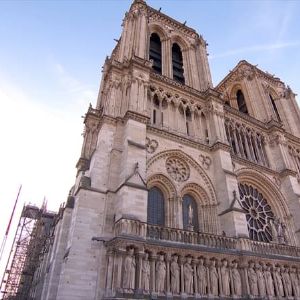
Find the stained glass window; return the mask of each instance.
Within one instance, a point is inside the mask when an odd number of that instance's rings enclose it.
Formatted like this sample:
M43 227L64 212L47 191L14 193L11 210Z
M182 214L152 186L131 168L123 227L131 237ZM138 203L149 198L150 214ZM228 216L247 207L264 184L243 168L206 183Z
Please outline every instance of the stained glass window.
M147 219L147 222L150 224L164 226L164 215L165 217L164 210L164 199L163 194L159 188L155 187L154 187L149 190L148 195Z
M259 192L257 188L247 184L241 184L240 182L239 186L240 198L241 204L244 210L246 210L246 216L248 225L249 235L250 239L259 241L268 242L272 241L271 229L269 224L270 220L274 220L274 215L270 206L264 196Z

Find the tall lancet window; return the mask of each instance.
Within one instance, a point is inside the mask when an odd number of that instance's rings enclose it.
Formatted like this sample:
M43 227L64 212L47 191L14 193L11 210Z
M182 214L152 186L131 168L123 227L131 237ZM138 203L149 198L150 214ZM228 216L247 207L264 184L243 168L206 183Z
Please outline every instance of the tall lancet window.
M272 104L274 110L277 117L277 119L280 123L281 119L275 102L271 94L269 94L269 97Z
M176 43L174 43L172 47L172 61L173 75L173 79L179 82L184 84L185 83L183 65L183 61L182 52L178 44Z
M198 213L197 204L193 197L192 197L189 195L184 195L182 204L183 220L183 229L188 230L192 228L193 228L194 231L198 231L199 230L198 219Z
M240 90L238 90L236 94L238 107L239 111L244 112L242 113L248 114L248 110L246 104L243 92Z
M147 223L155 225L164 226L164 198L163 194L159 188L155 187L154 187L149 190L148 195L147 219Z
M152 60L153 60L153 65L152 67L157 73L162 74L162 63L161 44L160 38L156 33L152 33L150 39L150 44L149 59Z

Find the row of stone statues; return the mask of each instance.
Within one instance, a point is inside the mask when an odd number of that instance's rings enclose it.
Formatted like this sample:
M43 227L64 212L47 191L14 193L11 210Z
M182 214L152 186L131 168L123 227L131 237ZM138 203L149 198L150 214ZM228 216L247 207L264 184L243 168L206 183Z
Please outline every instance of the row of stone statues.
M288 298L293 297L298 298L300 295L300 289L299 284L300 274L298 270L294 267L283 267L278 265L274 266L268 265L254 264L254 262L251 262L247 270L248 276L248 282L249 286L250 294L256 297L267 297L265 296L274 297L274 296L281 297L286 297Z
M133 248L128 250L123 262L123 278L122 285L123 291L131 293L138 288L144 293L171 294L175 295L184 294L191 294L223 297L249 295L255 297L296 297L300 297L300 290L299 286L300 272L294 267L284 267L261 264L251 262L242 268L238 267L238 262L234 260L230 262L226 259L219 261L214 258L207 260L202 257L196 259L190 256L169 255L161 253L154 257L149 258L149 253L145 252L138 265L136 256ZM138 273L140 278L139 283L137 279Z

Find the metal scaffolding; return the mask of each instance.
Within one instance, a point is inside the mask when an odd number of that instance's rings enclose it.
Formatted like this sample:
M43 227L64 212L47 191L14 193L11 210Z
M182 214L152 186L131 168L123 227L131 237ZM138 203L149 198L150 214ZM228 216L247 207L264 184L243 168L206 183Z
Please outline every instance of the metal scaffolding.
M29 299L29 294L34 272L36 268L40 251L42 246L42 238L38 231L40 226L38 226L39 221L44 210L30 204L23 207L23 208L16 232L4 275L1 284L2 299L17 300L21 300Z

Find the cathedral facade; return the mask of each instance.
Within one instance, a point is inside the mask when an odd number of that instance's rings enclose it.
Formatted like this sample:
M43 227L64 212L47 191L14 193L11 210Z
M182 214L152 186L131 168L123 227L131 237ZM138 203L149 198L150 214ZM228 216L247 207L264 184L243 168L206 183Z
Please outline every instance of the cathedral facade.
M293 91L279 79L242 60L217 86L213 86L207 57L206 42L196 31L150 7L142 0L134 0L123 21L123 31L111 56L106 59L96 105L89 107L84 120L85 128L81 156L77 164L77 177L66 204L56 221L49 251L40 256L40 263L34 275L31 291L31 299L55 300L130 299L195 299L300 299L300 130L300 115Z

